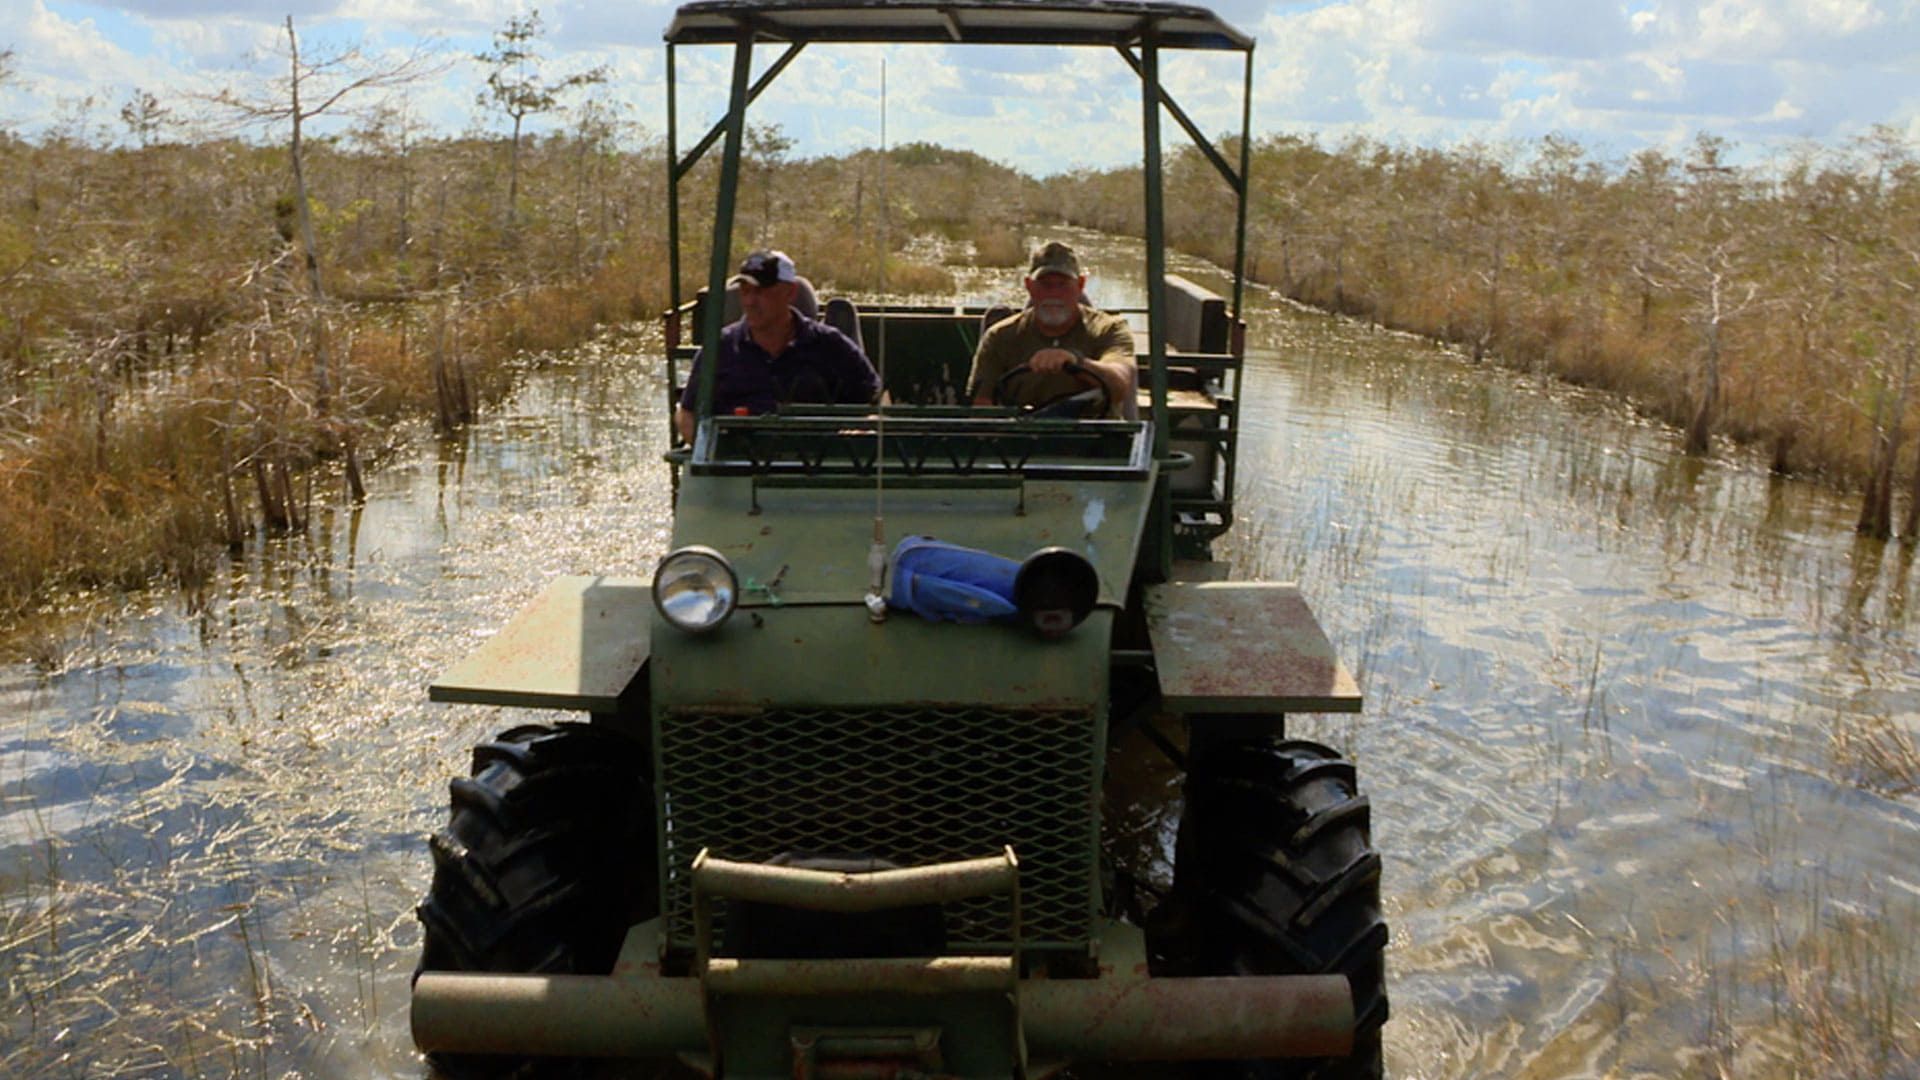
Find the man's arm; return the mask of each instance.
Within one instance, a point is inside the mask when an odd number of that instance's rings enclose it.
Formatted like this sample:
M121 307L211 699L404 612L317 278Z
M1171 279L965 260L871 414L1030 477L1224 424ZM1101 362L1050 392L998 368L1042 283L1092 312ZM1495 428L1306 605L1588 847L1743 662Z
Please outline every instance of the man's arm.
M1006 334L998 332L1001 326L1010 325L1009 321L989 328L982 336L977 346L968 380L967 393L973 406L989 406L993 404L994 385L1008 368L1004 355L1006 350L1001 346Z
M1098 354L1081 362L1106 385L1118 414L1125 417L1133 416L1138 384L1138 369L1134 340L1129 326L1123 318L1110 315L1108 324L1096 339Z
M836 329L822 326L839 342L839 358L840 376L834 380L839 388L839 404L869 404L874 402L880 388L879 376L872 363L854 341Z

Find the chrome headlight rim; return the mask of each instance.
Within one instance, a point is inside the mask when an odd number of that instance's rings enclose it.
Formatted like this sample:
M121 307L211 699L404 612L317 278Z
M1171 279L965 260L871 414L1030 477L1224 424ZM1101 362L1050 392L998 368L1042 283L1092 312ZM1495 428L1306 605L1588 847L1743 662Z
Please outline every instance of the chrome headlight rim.
M717 549L704 545L687 545L669 552L660 559L652 580L651 593L656 610L668 624L683 632L696 635L710 633L725 623L738 605L740 592L737 574L729 561ZM697 562L719 572L714 576L725 583L712 591L720 614L704 621L683 621L683 617L677 617L670 605L670 598L663 595L663 587L674 583L672 572L681 564L691 561Z

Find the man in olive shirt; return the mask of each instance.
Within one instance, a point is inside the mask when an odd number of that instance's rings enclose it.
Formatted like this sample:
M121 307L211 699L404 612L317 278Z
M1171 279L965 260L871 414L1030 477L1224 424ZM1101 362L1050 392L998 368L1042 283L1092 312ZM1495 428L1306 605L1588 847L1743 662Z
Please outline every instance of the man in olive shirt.
M1029 371L1012 379L1005 388L1002 404L1039 405L1083 391L1096 379L1105 388L1108 408L1102 415L1110 419L1137 416L1134 342L1126 320L1081 303L1086 278L1071 247L1052 241L1033 253L1025 283L1032 306L986 330L977 346L967 395L975 405L994 404L995 387L1008 372L1025 365ZM1066 369L1069 364L1078 365L1081 375Z

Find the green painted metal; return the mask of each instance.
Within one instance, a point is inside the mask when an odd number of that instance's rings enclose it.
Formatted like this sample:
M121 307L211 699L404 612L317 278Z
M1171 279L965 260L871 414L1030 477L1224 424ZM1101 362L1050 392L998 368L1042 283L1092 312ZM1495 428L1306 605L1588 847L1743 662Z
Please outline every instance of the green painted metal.
M666 95L667 128L666 132L667 206L669 241L669 272L670 312L678 312L682 305L681 292L679 190L680 171L677 167L677 101L676 46L670 43L666 47Z
M1105 742L1104 700L1085 699L1069 708L992 705L940 706L898 700L885 707L840 706L827 708L745 707L674 711L655 720L657 789L673 827L663 831L661 890L668 948L681 956L695 953L699 939L690 865L702 850L739 862L765 862L785 852L839 852L887 860L897 866L914 867L969 859L999 843L1020 851L1019 936L1023 950L1087 952L1098 903L1096 844L1101 761ZM948 945L955 950L1004 951L1014 943L1014 913L1006 902L988 897L954 902L943 911ZM1104 691L1105 672L1083 668L1086 695Z
M1113 46L1133 43L1146 23L1160 24L1168 48L1235 51L1250 48L1253 40L1202 7L1151 0L1022 0L1016 4L1001 0L704 0L680 6L665 33L666 41L685 44L731 42L736 26L750 22L763 40L953 44Z
M1151 394L1154 435L1153 453L1157 461L1166 458L1170 439L1165 318L1166 303L1163 167L1159 120L1162 98L1159 77L1159 46L1156 26L1150 22L1141 33L1143 172L1144 187ZM1147 580L1164 581L1169 574L1174 555L1171 484L1164 478L1154 486L1152 510L1147 523L1152 535L1143 544L1152 561L1139 571Z
M1148 301L1149 349L1155 459L1166 457L1169 426L1167 408L1165 264L1164 206L1162 148L1159 123L1162 98L1158 74L1159 48L1155 28L1150 24L1143 30L1140 51L1146 250L1146 289Z
M754 33L749 26L739 29L734 55L729 106L725 122L726 128L710 254L708 296L717 298L723 295L730 264L730 247L744 132L746 102ZM723 304L711 303L705 305L701 343L707 357L717 357L723 317ZM702 364L701 377L696 394L696 417L711 417L717 363Z
M671 181L676 182L690 171L718 139L724 135L728 122L728 116L718 120L684 158L672 162ZM776 79L804 48L804 43L794 43L751 85L747 92L746 102L749 106Z
M1233 275L1232 318L1244 321L1245 315L1243 305L1246 258L1247 212L1251 194L1250 181L1250 136L1251 104L1253 89L1253 48L1250 42L1244 58L1244 69L1238 198L1236 206L1236 236Z
M1172 575L1176 467L1203 451L1226 454L1225 521L1231 522L1232 438L1204 422L1233 423L1207 387L1237 387L1238 357L1182 343L1178 387L1170 381L1161 108L1188 133L1238 197L1233 316L1243 301L1253 42L1203 10L1151 0L995 2L708 0L681 8L668 32L668 226L674 311L682 313L679 184L717 141L722 147L706 295L721 297L729 267L747 109L812 40L1032 41L1117 48L1142 84L1148 302L1147 368L1151 423L1038 421L961 405L981 312L904 306L866 312L868 344L890 351L885 461L869 409L824 407L771 418L713 417L714 364L695 387L700 429L678 463L673 545L707 544L730 561L742 586L738 611L714 632L688 636L661 620L642 581L565 578L433 690L437 699L627 711L643 696L653 740L661 916L631 932L612 977L423 974L415 986L413 1026L424 1050L645 1057L707 1053L707 1067L730 1076L832 1075L863 1054L908 1055L925 1073L1016 1076L1055 1058L1239 1058L1346 1053L1354 1017L1344 977L1151 979L1140 933L1101 918L1099 824L1114 634L1134 586ZM935 624L903 611L873 618L865 604L879 467L887 483L883 544L920 534L1018 559L1050 545L1083 553L1101 579L1094 613L1061 639L1044 640L1020 626ZM1297 593L1209 593L1147 588L1153 649L1132 659L1157 664L1171 705L1203 709L1344 706L1346 689L1285 681L1322 657L1306 633L1292 635L1295 670L1269 654L1243 660L1210 635L1270 639L1235 620L1294 620ZM784 960L720 956L728 899L851 912L939 903L950 956ZM1239 49L1248 58L1237 171L1159 84L1163 48ZM732 46L728 112L683 155L679 151L676 45ZM851 875L767 865L791 852L872 856L901 868ZM1182 511L1215 512L1222 500L1201 477L1180 492ZM698 347L717 353L723 304L699 305ZM751 80L755 42L784 41L786 52ZM1019 978L1049 965L1090 978ZM1240 666L1225 683L1213 681L1219 663Z
M413 986L409 1020L416 1046L426 1052L622 1058L662 1058L707 1047L705 1012L698 981L683 978L641 977L505 975L423 972Z
M1339 1055L1350 1050L1353 1019L1347 980L1341 976L1134 978L1023 980L1018 988L1019 1018L1034 1059L1178 1061ZM451 974L423 972L413 989L412 1026L416 1045L428 1052L660 1059L707 1048L701 984L694 978ZM904 992L897 983L865 1000L809 1001L810 1016L842 1014L849 1029L897 1028L933 1022L956 1034L947 1044L965 1047L966 1017L955 1017L953 998L923 992L916 978ZM924 964L924 971L942 970L939 980L978 982L989 1002L974 1002L976 1040L1004 1022L1007 1006L1002 971L990 970L992 958L950 958L944 965ZM785 1016L793 1000L770 996L759 1003L769 1022L758 1034L770 1044L758 1069L730 1058L729 1076L788 1076ZM868 971L906 971L909 965L867 965ZM846 981L837 973L814 973L820 981ZM980 969L982 977L945 974Z
M1161 100L1168 112L1187 133L1195 146L1210 162L1232 191L1244 201L1246 189L1242 179L1245 172L1244 162L1238 172L1228 163L1220 152L1165 89L1161 86ZM1129 48L1119 48L1119 52L1133 70L1136 76L1145 78L1141 63Z

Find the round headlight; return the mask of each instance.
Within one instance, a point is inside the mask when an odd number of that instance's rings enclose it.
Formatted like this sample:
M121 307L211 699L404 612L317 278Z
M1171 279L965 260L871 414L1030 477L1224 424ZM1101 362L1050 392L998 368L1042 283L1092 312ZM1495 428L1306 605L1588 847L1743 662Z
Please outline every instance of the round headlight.
M715 550L702 546L689 546L669 553L661 561L654 577L652 591L655 606L669 623L688 633L701 633L719 626L734 609L738 593L737 579L729 563Z
M1040 549L1025 559L1016 572L1013 589L1015 603L1023 619L1044 638L1057 638L1077 627L1091 612L1098 600L1099 580L1097 571L1083 554L1058 546Z

